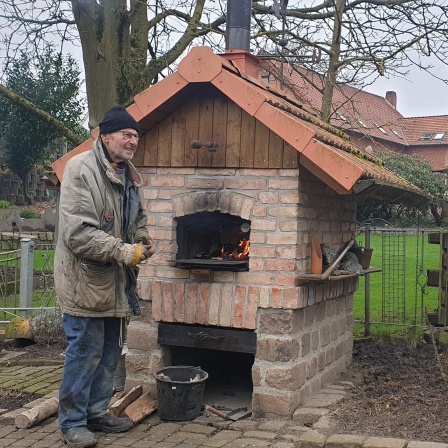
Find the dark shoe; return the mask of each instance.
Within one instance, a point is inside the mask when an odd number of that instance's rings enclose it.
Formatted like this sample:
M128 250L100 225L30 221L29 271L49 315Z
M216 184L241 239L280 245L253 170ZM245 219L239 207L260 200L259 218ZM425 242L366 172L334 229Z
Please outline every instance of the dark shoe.
M97 442L96 436L85 427L74 427L76 428L64 429L61 430L61 437L63 442L70 448L82 448L94 446Z
M133 427L133 422L128 418L123 418L117 417L111 413L107 413L101 416L93 418L89 418L87 422L87 426L89 430L96 430L101 431L107 433L117 433L126 431Z

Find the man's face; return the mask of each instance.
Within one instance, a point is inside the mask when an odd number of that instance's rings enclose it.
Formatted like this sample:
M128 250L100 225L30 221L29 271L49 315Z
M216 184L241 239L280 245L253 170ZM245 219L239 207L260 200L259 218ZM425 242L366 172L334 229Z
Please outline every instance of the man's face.
M101 137L103 142L106 147L113 162L117 163L133 159L138 143L139 135L134 129L129 128L107 134L102 134Z

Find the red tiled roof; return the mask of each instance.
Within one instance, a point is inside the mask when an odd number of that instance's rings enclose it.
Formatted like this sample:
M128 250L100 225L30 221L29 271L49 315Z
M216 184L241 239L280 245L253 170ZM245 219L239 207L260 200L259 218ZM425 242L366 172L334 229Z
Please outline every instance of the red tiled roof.
M361 90L346 84L337 84L333 97L331 124L339 128L356 132L376 138L400 144L406 144L406 137L402 128L401 121L403 117L385 98ZM321 109L322 94L305 79L310 79L317 88L323 88L323 76L300 67L287 66L283 68L284 86L301 101L305 104L309 104L314 110L317 115ZM272 64L277 71L275 64L270 63L272 71ZM381 132L379 125L386 133Z
M256 78L250 76L238 69L237 61L229 61L215 54L207 47L196 47L181 61L176 72L137 95L134 99L134 104L127 109L141 125L144 133L148 117L162 105L165 114L170 113L168 109L177 103L173 100L187 84L200 89L202 84L207 82L213 85L250 115L265 125L299 152L299 163L340 194L349 194L360 191L366 187L366 191L386 191L389 200L393 202L395 198L406 196L408 205L424 202L428 199L421 190L382 167L382 163L370 155L352 145L342 132L323 122L307 109L307 105ZM53 168L60 179L66 162L74 153L87 149L92 143L85 143L54 163Z
M448 145L448 115L443 115L441 116L432 116L422 117L402 118L401 121L403 130L407 138L408 144L412 146L423 145L425 146L430 145ZM434 134L445 134L441 139L434 140ZM429 139L422 140L423 134L433 134Z

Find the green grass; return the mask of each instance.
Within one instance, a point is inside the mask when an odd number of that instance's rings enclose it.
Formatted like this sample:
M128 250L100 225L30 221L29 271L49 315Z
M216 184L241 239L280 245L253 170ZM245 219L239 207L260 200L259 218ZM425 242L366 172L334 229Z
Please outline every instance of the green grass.
M428 269L439 270L440 248L439 244L428 244L428 235L418 237L411 235L405 237L405 282L402 289L404 293L404 308L395 305L400 302L399 295L392 295L392 299L385 299L385 307L383 307L382 292L382 286L383 273L387 278L392 272L374 273L370 274L370 322L383 322L383 317L388 322L397 322L398 317L404 314L406 324L426 325L425 308L430 312L436 310L438 306L438 288L429 286L423 289L417 284L417 278L422 264L422 272L426 275ZM370 245L373 249L371 267L383 268L389 271L391 264L387 261L383 266L383 251L381 235L371 235ZM365 277L360 277L359 290L355 293L354 310L354 321L365 321ZM394 257L399 257L399 245L403 243L403 238L391 238L388 243L396 244L397 254L391 253L390 244L387 251ZM421 275L418 282L423 283L427 280ZM424 244L424 256L422 262L422 239ZM358 237L358 244L362 244L364 239ZM396 267L392 263L392 268ZM384 328L379 330L384 332Z
M34 270L52 270L54 265L54 250L34 250Z

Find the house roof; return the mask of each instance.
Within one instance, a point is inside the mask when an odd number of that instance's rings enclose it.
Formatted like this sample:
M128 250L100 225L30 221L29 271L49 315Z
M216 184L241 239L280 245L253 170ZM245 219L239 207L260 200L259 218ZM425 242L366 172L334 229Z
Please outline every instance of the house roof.
M210 83L249 114L265 125L299 152L299 163L340 194L357 194L417 206L428 201L428 196L416 187L384 168L379 160L350 144L347 136L333 127L321 121L301 102L248 73L255 74L253 56L246 52L247 58L230 60L215 54L207 47L195 47L180 63L176 72L135 96L134 103L126 109L139 123L142 134L149 131L191 95L191 88L201 89L202 83ZM90 149L94 140L90 139L52 164L59 179L61 179L66 161L75 154ZM97 128L93 133L94 138L98 133Z
M403 131L410 146L438 146L442 145L446 146L448 141L448 115L444 115L440 116L434 116L420 117L404 118L401 120Z
M333 114L331 118L331 124L338 128L368 136L384 142L391 142L407 148L422 146L446 146L448 142L448 115L406 118L384 97L370 93L346 84L338 83L335 88L333 99ZM321 108L322 96L318 89L323 89L324 76L299 66L286 65L283 69L284 83L289 92L301 101L307 103L318 115ZM278 62L270 61L264 64L267 70L279 71ZM311 81L317 88L311 87L307 79Z

